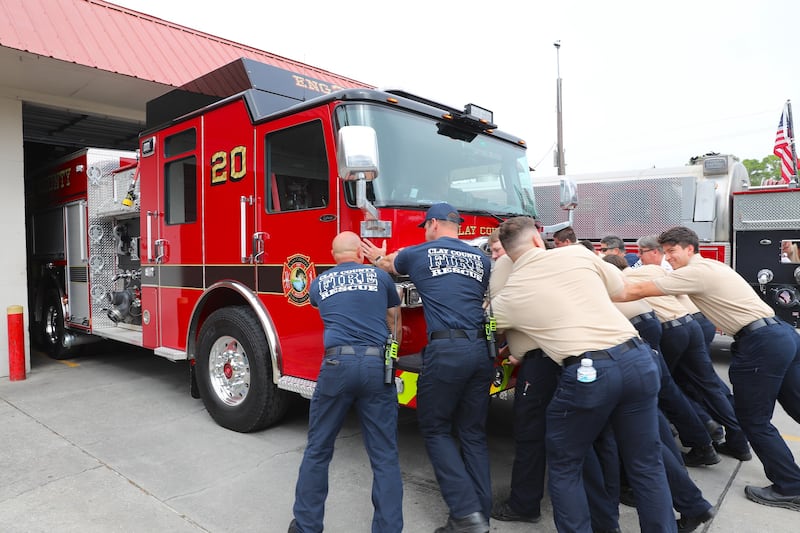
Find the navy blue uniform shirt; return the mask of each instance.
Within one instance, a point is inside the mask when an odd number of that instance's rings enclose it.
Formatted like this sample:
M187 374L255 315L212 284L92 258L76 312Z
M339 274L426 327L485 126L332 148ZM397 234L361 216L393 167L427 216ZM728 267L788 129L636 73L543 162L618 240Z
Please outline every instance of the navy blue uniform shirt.
M479 250L458 239L449 237L440 238L401 250L395 258L394 265L399 274L408 274L423 298L423 308L428 332L455 329L474 330L483 329L484 315L482 304L488 284L491 267L490 259Z
M386 318L387 309L399 305L400 301L393 281L387 273L374 267L353 262L347 262L338 265L320 275L312 281L309 294L311 304L319 309L324 325L324 348L347 345L356 346L384 346L389 334Z

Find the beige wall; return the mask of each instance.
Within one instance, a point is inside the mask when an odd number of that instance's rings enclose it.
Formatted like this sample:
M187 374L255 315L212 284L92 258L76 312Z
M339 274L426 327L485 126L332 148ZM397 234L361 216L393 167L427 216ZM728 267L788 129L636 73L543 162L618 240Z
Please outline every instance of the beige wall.
M0 282L0 310L3 314L0 318L0 378L8 376L8 350L7 307L14 305L23 305L25 312L25 336L26 370L30 369L30 352L27 328L27 289L23 161L22 105L19 100L0 96L0 256L2 263Z

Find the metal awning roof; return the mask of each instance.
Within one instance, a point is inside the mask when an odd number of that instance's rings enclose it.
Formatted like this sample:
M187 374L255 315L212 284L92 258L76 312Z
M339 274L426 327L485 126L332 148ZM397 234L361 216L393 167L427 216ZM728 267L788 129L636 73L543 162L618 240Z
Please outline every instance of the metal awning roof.
M289 69L332 84L344 87L363 87L363 83L299 62L195 30L101 0L1 0L0 5L0 46L6 47L157 83L178 87L240 57L254 59L260 62Z
M239 58L246 58L290 70L337 87L365 87L363 83L302 63L208 34L100 0L0 0L0 90L23 101L23 136L26 142L65 147L82 147L89 146L130 149L137 147L137 134L145 128L145 111L147 102L199 78Z

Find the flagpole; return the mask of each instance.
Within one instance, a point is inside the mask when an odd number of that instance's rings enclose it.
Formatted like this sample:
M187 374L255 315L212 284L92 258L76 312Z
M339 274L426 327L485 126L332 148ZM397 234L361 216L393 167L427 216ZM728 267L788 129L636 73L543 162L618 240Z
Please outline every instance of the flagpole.
M791 151L792 163L792 169L795 183L798 181L797 164L797 158L795 144L794 131L791 106L791 101L787 99L787 131L790 135L788 140Z

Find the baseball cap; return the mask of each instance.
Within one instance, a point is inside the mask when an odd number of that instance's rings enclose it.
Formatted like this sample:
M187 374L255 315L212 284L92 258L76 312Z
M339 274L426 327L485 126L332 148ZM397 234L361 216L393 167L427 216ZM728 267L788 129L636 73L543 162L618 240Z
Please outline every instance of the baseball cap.
M453 206L446 202L441 202L432 205L427 211L425 218L418 226L418 227L422 228L428 220L436 219L439 220L457 223L463 223L464 219L460 217L459 213Z

